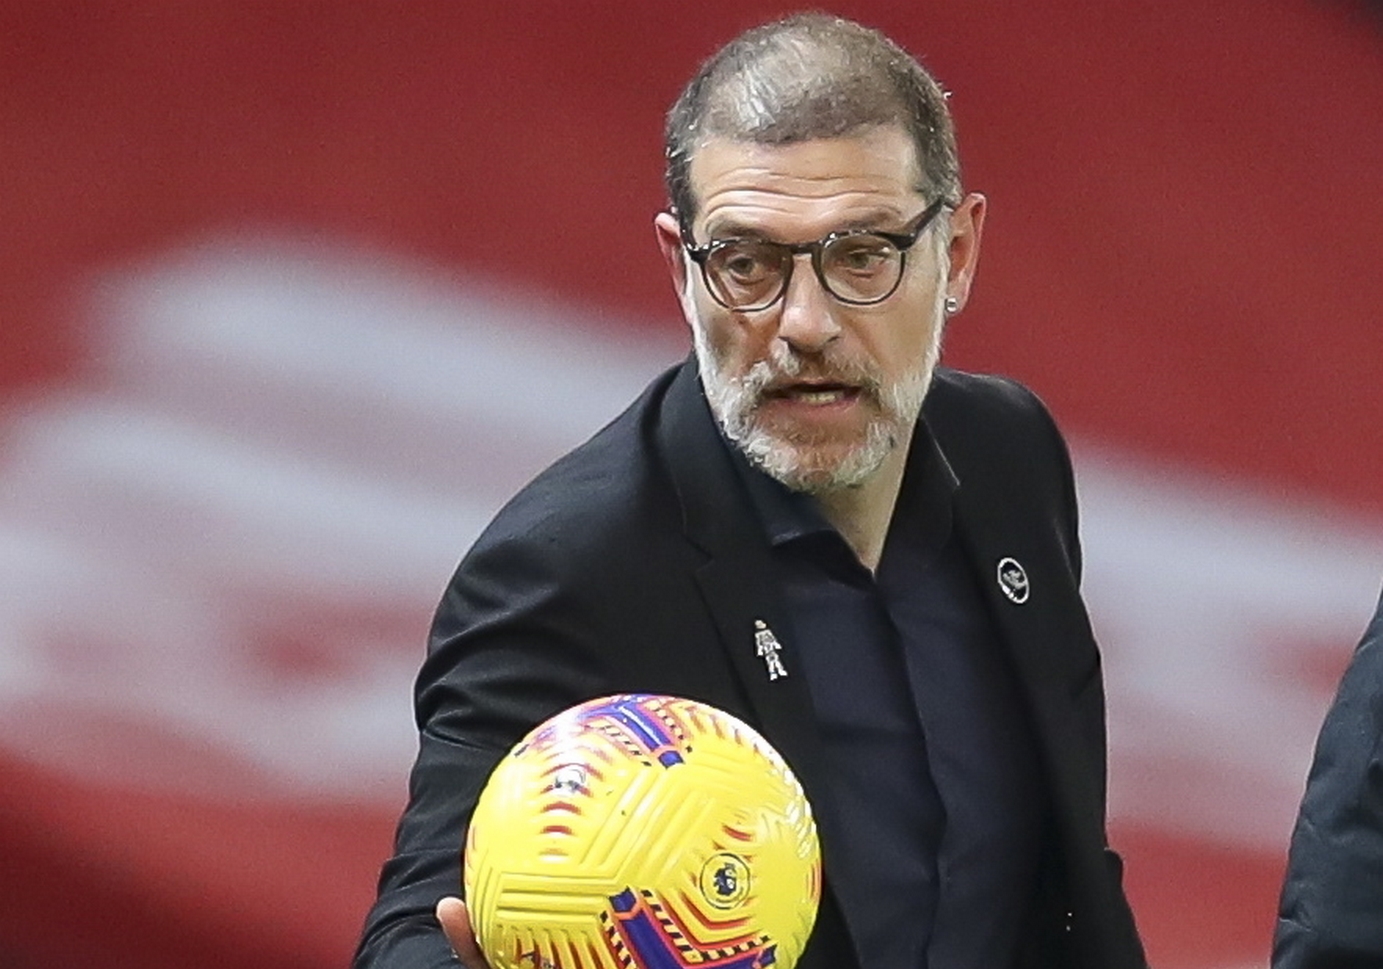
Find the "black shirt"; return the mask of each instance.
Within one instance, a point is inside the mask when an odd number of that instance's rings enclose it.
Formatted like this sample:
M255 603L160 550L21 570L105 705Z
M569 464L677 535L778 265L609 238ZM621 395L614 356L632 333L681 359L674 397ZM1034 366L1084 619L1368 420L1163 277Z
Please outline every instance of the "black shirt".
M809 497L791 491L737 459L773 551L773 567L793 628L779 631L808 683L829 770L826 803L813 805L824 839L833 842L830 886L845 914L863 969L1003 969L1013 964L1034 893L1045 804L1026 709L953 524L952 501L958 482L926 427L919 423L877 573L871 575Z

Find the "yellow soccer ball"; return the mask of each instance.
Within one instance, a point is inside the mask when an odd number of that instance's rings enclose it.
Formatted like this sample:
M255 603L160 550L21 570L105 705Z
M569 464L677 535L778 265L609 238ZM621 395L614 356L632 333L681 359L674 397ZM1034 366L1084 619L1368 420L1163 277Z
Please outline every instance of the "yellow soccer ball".
M495 969L790 969L802 953L814 923L821 886L819 845L811 811L800 785L780 755L753 729L726 713L702 703L666 696L633 694L600 698L569 709L536 728L499 763L481 794L466 838L463 872L465 894L480 948Z

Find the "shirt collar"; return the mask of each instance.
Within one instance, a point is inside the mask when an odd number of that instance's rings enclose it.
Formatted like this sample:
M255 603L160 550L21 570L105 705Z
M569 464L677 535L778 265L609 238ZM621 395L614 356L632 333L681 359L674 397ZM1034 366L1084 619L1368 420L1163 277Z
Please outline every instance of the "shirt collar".
M897 506L909 510L909 527L919 527L924 546L938 549L950 533L952 497L959 486L958 479L923 418L919 418L912 437ZM754 467L733 442L727 441L735 468L745 485L755 512L771 545L777 547L814 535L835 534L813 497L792 490Z

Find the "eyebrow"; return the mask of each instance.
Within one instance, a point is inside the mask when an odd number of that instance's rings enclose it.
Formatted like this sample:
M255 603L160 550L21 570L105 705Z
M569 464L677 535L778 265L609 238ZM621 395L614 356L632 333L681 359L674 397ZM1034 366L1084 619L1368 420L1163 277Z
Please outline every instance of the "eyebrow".
M880 209L874 212L851 219L828 231L825 235L837 232L858 230L877 231L892 231L886 227L888 223L900 221L904 216L892 210ZM708 224L706 230L710 239L752 239L764 241L773 241L763 229L733 220L727 220L722 222Z

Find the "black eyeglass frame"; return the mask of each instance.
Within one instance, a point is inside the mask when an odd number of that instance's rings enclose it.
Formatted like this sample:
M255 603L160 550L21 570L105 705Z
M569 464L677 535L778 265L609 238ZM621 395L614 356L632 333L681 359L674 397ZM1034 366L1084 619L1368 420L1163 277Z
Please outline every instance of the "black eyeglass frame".
M782 299L789 286L796 263L796 255L810 253L813 270L824 291L841 303L858 306L878 304L890 298L899 287L906 269L908 252L939 213L948 206L948 199L941 197L935 200L915 218L913 227L897 233L868 229L852 229L833 232L818 240L804 243L781 243L759 240L789 254L780 287L773 297L764 302L747 306L734 306L722 299L711 279L706 262L712 254L726 246L749 241L740 237L712 240L704 245L697 245L692 238L689 227L683 223L679 224L682 244L689 257L699 266L704 284L712 297L720 306L739 312L757 312L769 308ZM836 293L827 279L822 264L822 254L825 248L841 239L868 236L881 238L898 250L900 257L897 276L889 290L876 298L858 299L843 297Z

